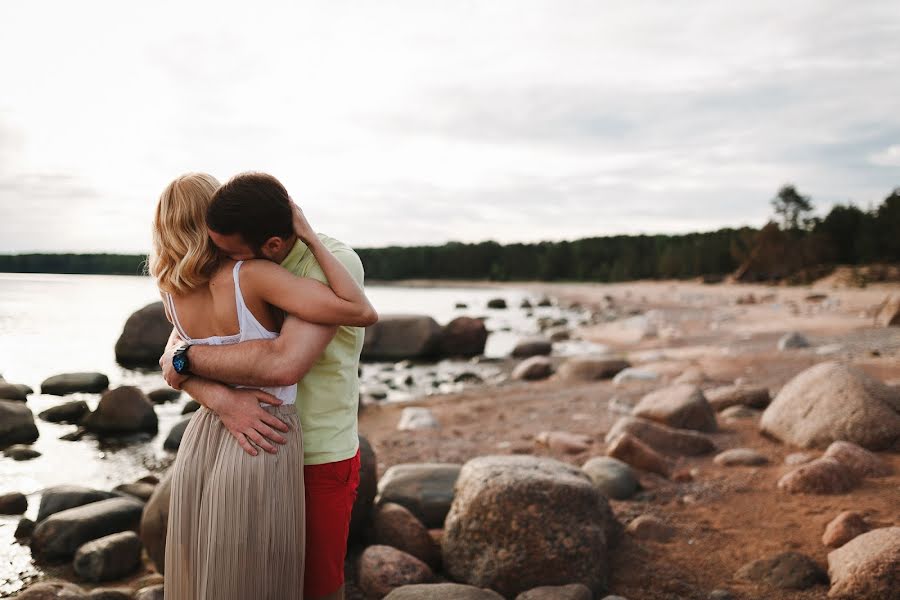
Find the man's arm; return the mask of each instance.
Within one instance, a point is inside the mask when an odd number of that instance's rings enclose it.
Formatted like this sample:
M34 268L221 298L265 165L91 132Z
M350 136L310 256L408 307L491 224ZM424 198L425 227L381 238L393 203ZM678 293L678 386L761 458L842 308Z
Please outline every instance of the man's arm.
M271 340L255 340L232 345L220 346L197 345L191 347L188 355L191 373L195 376L236 385L261 386L277 386L294 384L304 377L331 341L338 329L334 326L326 326L309 323L289 316L285 321L279 337ZM169 346L160 361L167 383L177 389L185 381L184 377L174 372L171 359L178 342Z

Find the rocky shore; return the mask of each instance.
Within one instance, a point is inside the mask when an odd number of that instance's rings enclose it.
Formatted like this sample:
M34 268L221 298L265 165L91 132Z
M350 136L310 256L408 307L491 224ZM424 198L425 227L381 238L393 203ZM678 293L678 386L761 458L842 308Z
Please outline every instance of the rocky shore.
M465 317L442 327L426 316L390 315L367 334L366 353L380 377L368 377L361 404L362 483L354 514L347 565L348 597L374 599L749 599L900 599L900 291L895 287L856 289L781 288L681 283L639 283L610 286L534 285L535 299L549 295L579 318L540 321L536 335L523 336L503 361L480 359L488 333L482 320ZM47 574L20 593L19 598L160 598L169 490L165 469L106 491L71 484L42 491L36 520L21 519L16 535ZM141 439L158 434L155 406L177 398L168 390L145 393L128 385L109 390L102 374L71 374L45 381L41 391L61 395L80 390L103 394L93 412L82 402L64 400L37 418L79 424L73 435ZM25 388L0 381L0 444L9 458L27 461L37 433ZM152 326L129 320L119 346L150 356L156 347ZM24 514L28 498L15 493L0 495L0 512ZM411 391L458 379L454 393L415 394ZM165 433L165 447L176 453L186 419ZM415 400L401 403L385 400L400 386ZM559 352L572 342L588 344L590 353ZM436 361L456 357L449 371ZM504 310L502 290L492 310Z

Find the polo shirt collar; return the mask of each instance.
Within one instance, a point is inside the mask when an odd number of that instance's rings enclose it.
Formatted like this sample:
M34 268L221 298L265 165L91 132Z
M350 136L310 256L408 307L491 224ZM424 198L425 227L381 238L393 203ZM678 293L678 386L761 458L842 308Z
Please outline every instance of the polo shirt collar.
M292 271L296 269L308 251L308 247L305 243L298 239L289 253L281 263L281 266L290 271Z

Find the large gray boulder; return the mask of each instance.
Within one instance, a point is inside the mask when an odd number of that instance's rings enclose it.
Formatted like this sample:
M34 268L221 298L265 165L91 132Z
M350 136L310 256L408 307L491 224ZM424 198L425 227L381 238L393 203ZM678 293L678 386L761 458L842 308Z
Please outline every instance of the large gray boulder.
M362 353L363 360L399 360L432 357L439 348L442 330L439 324L429 316L419 315L381 315L377 323L367 328Z
M100 393L107 389L109 385L109 380L107 376L101 373L93 372L80 372L76 373L67 373L53 376L43 381L41 385L41 393L62 396L75 393Z
M701 390L696 386L689 384L678 384L660 389L645 395L633 410L633 415L662 423L671 427L683 429L689 429L704 432L715 432L717 428L715 413Z
M139 525L144 505L136 499L121 497L95 502L56 513L39 523L32 534L31 547L33 555L40 561L51 561L70 558L85 543L113 533L136 529Z
M555 460L528 456L487 456L474 459L465 464L456 485L456 496L446 520L442 543L445 571L452 579L480 587L490 587L508 598L537 586L582 583L597 592L605 586L608 566L608 539L617 528L606 498L580 469Z
M16 444L30 444L38 439L39 433L34 421L34 416L26 404L19 401L0 400L0 449Z
M824 362L803 371L786 384L762 415L760 425L762 431L784 442L804 448L823 448L835 441L842 440L852 442L870 450L883 450L900 446L900 390L886 386L855 367L834 362Z
M480 319L468 317L458 317L449 322L443 329L441 336L439 354L444 357L453 357L457 356L468 357L478 356L484 353L488 333L484 322Z
M491 590L455 583L438 583L434 584L422 584L406 585L395 589L386 596L384 600L504 600L502 596Z
M828 554L828 569L831 582L829 597L844 600L900 600L900 526L872 530L856 537L841 547Z
M167 342L173 328L166 318L162 301L148 305L135 312L127 319L122 332L115 346L115 352L117 363L129 368L147 367L151 368L158 367L159 357L163 354Z
M132 386L123 386L104 393L96 409L84 419L84 426L89 430L99 434L114 434L140 432L156 433L158 429L158 420L152 403L140 389Z
M378 483L378 503L395 503L405 507L429 528L442 528L454 498L454 488L463 465L448 463L413 463L396 465L389 468Z
M144 508L140 521L140 538L158 572L164 575L166 537L170 506L171 488L171 472L160 481Z
M124 531L99 538L86 543L77 550L73 562L73 568L77 575L86 581L97 582L108 581L121 578L135 571L141 562L141 541L133 531Z
M68 485L61 485L44 489L42 494L37 517L38 522L42 521L52 515L59 512L98 501L119 497L116 493L108 491L92 489L84 486Z

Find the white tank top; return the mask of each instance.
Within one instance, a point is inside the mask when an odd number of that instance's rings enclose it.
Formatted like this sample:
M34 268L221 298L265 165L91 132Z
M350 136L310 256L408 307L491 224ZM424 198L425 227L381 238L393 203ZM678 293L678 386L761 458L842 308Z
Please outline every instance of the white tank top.
M178 318L172 296L168 293L165 294L169 310L174 322L177 331L185 341L192 345L225 345L234 344L246 341L276 338L280 334L266 330L244 303L239 281L239 272L243 261L238 261L234 266L233 273L236 307L239 324L239 333L227 336L213 336L205 338L192 338L187 335ZM258 388L274 396L286 404L294 404L296 400L297 384L288 386L264 387ZM252 387L250 386L233 386L237 387Z

